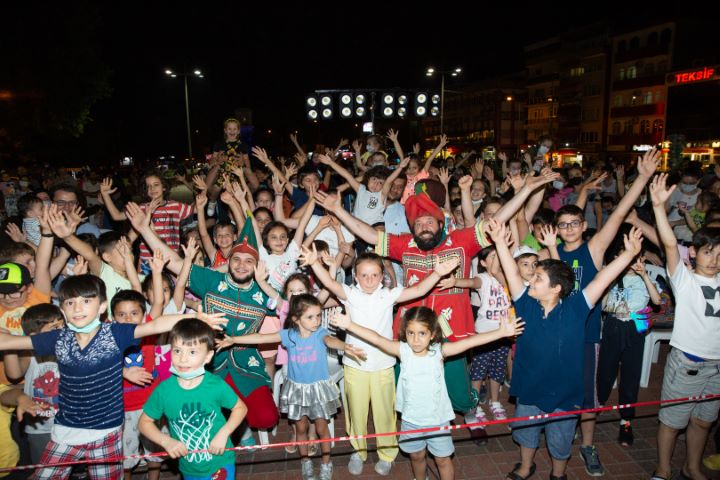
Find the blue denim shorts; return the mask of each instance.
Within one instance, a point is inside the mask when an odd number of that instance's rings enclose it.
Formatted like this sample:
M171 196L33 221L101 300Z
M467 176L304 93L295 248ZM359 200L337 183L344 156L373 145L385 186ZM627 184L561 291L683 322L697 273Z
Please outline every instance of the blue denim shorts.
M416 453L422 451L426 448L436 457L450 457L454 452L454 446L450 429L432 432L403 435L399 435L399 448L406 453ZM421 426L409 423L403 420L401 423L401 431L413 430L433 427L448 426L449 422L439 425L427 425Z
M576 428L577 415L562 417L522 421L511 423L513 440L523 447L536 449L539 445L541 433L544 429L546 442L551 457L557 460L564 460L570 458L572 450L572 445ZM548 413L541 410L535 406L518 403L515 412L515 417L523 417ZM557 408L553 413L564 411Z

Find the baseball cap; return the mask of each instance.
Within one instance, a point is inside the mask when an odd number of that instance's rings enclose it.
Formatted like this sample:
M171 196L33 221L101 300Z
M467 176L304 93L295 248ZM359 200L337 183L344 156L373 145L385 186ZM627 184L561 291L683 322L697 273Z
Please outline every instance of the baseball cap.
M530 254L538 256L538 252L526 245L523 245L518 248L515 249L512 254L513 255L513 259L517 259L519 257L523 255Z
M32 283L32 279L27 268L21 265L14 263L6 263L1 265L0 266L0 293L9 294L17 292L24 286Z

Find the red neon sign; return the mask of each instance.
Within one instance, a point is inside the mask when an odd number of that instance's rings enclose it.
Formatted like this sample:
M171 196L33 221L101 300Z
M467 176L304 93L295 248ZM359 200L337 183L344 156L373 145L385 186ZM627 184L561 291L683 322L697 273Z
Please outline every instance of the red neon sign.
M710 68L706 67L701 70L693 71L692 72L678 73L674 74L675 83L680 84L691 83L701 81L711 80L715 74L715 68Z

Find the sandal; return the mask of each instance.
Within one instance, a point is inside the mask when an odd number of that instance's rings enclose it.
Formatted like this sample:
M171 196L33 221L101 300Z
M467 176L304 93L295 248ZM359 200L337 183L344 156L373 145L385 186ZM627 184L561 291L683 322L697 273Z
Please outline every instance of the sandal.
M671 477L672 479L672 474L669 476L667 478L659 475L655 472L654 471L651 477L651 480L669 480ZM681 474L682 476L682 471Z
M530 478L534 474L536 470L536 464L534 463L531 465L530 470L527 476L525 477L520 476L517 472L521 467L521 463L516 463L513 470L505 476L509 480L526 480Z
M285 451L288 453L292 454L296 453L298 448L296 443L295 445L288 445L284 447ZM289 442L295 442L296 438L294 430L291 425L291 433L290 435Z

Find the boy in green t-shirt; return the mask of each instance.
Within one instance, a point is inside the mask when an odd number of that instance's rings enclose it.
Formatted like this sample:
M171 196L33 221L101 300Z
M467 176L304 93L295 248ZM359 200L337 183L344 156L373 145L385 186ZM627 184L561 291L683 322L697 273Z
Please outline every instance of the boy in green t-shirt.
M214 331L202 322L190 319L178 322L170 332L169 341L171 345L172 377L158 385L145 404L138 428L142 434L162 447L173 458L180 458L179 468L185 480L211 479L218 475L222 478L235 478L235 453L225 449L232 447L229 436L242 422L247 412L247 407L221 378L205 371L205 366L213 357ZM167 417L170 436L162 433L154 423L163 416ZM226 422L221 409L230 409L231 413ZM203 450L199 452L187 453L195 450Z

